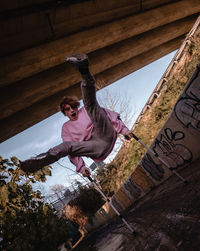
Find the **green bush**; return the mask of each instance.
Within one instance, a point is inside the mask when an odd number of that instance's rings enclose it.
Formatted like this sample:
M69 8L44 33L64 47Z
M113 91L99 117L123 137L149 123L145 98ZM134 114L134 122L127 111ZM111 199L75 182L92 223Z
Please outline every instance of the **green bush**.
M66 241L68 237L69 228L64 219L58 218L50 205L43 203L41 195L39 191L33 191L31 184L37 181L46 181L46 175L51 175L50 167L46 167L32 175L27 176L19 167L18 159L14 157L10 160L0 157L0 191L1 195L0 202L0 218L1 222L0 229L0 249L8 251L26 251L24 250L33 251L45 251L43 250L56 251L58 246Z
M69 205L72 206L76 206L79 208L88 216L93 214L103 205L105 201L104 200L97 190L92 186L85 186L83 185L79 182L77 182L78 188L78 193L79 195L74 199L69 202Z

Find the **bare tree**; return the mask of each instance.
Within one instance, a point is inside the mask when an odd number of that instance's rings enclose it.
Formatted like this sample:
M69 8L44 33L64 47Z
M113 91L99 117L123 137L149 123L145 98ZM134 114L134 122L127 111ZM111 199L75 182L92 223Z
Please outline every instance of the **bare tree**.
M58 193L64 190L65 188L65 186L60 184L56 184L50 187L51 191L55 192L53 193Z
M51 185L50 189L53 193L55 198L61 201L63 200L61 199L64 195L65 186L64 186L60 184L56 184L52 186Z
M122 120L127 127L131 127L132 125L133 118L135 114L136 110L136 108L131 106L131 96L126 92L125 91L122 95L121 93L117 91L113 92L114 91L111 92L107 89L103 89L105 90L101 90L101 96L97 98L101 106L113 111L115 111L119 113ZM116 143L115 151L118 151L123 143L126 143L125 139L120 135L118 136L119 140ZM104 85L103 81L97 81L97 90L101 89Z

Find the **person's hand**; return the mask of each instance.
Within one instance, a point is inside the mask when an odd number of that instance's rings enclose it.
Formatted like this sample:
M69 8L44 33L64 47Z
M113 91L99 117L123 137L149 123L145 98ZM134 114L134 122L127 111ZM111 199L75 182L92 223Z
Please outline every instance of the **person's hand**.
M90 169L85 167L85 168L82 172L83 177L89 177L91 173L90 174Z
M124 136L126 140L131 140L129 139L133 138L133 135L132 131L128 131Z

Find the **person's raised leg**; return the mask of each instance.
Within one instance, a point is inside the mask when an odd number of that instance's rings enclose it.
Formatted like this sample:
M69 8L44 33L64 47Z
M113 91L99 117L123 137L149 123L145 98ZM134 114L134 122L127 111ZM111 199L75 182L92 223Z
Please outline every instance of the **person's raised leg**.
M46 152L38 155L34 157L28 159L24 161L20 161L20 167L23 171L28 172L35 172L38 170L39 170L45 166L46 166L55 162L61 158L66 156L69 154L71 147L71 142L64 142L50 149Z
M70 142L66 141L50 149L46 152L38 155L34 157L28 159L24 161L20 161L20 167L23 171L28 172L35 172L41 169L45 166L49 165L59 160L59 159L68 155L75 156L84 156L94 158L99 158L102 153L97 148L95 151L95 141L72 142Z
M94 127L94 137L100 138L109 143L112 139L114 135L114 130L112 125L104 109L99 105L97 100L96 97L96 91L95 80L91 73L90 74L89 65L89 61L87 55L83 54L74 54L67 57L66 58L67 61L74 65L75 68L80 72L82 79L81 86L83 102L86 109L93 123Z

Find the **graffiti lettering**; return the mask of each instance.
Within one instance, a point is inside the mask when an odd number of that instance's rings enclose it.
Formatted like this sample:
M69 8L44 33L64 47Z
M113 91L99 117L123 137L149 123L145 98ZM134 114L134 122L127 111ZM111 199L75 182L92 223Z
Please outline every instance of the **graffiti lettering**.
M161 134L160 139L156 139L154 143L153 152L154 150L155 154L162 158L168 164L170 168L175 169L182 166L187 163L191 162L193 157L191 151L185 146L181 144L176 144L175 142L184 138L185 136L183 132L179 131L172 132L171 128L167 128L164 130L165 134Z
M129 193L131 196L131 197L136 199L137 198L141 195L141 189L135 185L133 181L131 179L127 179L125 183L124 184L124 189L129 192Z
M174 109L175 114L177 118L184 126L188 128L191 127L200 132L200 67L198 64L196 68L196 69L186 89L184 94L182 96L177 102Z
M147 153L143 158L141 162L141 166L149 173L152 178L158 181L161 181L163 179L164 175L164 170L160 165L156 164L150 155L150 154Z

